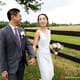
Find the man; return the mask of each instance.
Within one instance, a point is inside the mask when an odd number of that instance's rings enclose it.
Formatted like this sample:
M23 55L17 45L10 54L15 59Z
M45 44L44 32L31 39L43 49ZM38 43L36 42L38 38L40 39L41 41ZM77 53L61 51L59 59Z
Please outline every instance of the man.
M24 62L25 64L25 55L26 57L25 52L26 48L30 57L31 58L29 62L31 63L29 64L33 64L35 63L35 59L34 52L30 43L26 37L25 34L24 30L19 27L21 23L21 19L20 10L15 8L12 8L14 9L10 9L7 13L7 16L9 20L9 25L4 28L0 31L0 67L2 75L2 79L5 80L23 80L24 70L25 66Z

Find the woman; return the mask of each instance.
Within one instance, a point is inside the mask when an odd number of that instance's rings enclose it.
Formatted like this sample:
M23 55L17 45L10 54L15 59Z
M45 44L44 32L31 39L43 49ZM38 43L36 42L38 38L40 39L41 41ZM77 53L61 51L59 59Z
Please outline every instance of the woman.
M38 17L38 23L40 27L36 32L35 37L33 41L33 47L35 51L36 49L36 45L38 45L39 49L38 47L37 55L37 59L40 71L41 75L41 80L52 80L52 79L54 75L54 70L52 61L51 57L50 48L49 50L50 38L50 30L48 28L48 18L46 14L40 14Z

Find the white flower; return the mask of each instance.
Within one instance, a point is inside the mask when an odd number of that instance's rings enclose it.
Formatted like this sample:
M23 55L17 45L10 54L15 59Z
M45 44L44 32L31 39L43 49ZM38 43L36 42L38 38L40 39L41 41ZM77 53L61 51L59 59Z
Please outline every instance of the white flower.
M55 59L58 54L59 50L63 49L63 46L59 43L52 43L51 47L53 52L54 52L55 56Z
M53 43L52 46L53 48L57 48L57 47L56 43Z
M63 49L63 46L59 43L53 43L52 46L53 49Z
M63 46L59 43L55 43L57 44L57 48L62 49L63 49Z
M60 43L54 43L52 44L52 48L53 50L55 55L58 55L58 51L64 48L63 47Z
M25 36L25 32L23 30L21 33L21 36Z

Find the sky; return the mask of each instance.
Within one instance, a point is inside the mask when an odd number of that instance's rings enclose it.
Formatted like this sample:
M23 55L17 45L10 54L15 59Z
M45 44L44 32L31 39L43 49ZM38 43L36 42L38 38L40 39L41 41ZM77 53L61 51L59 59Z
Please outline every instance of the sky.
M7 4L2 6L1 4L0 9L0 21L8 21L7 16L7 11L12 8L16 8L20 9L22 17L23 22L24 21L28 20L26 19L27 15L27 12L26 14L25 9L14 0L0 0L1 1L4 3L5 3Z
M37 17L40 13L44 13L48 15L49 21L50 23L54 22L55 23L74 23L72 24L80 23L80 0L43 0L41 1L45 4L42 4L41 9L40 11L36 12L34 12L30 10L28 15L27 13L26 13L23 7L18 4L15 0L0 0L1 1L5 2L6 4L6 6L0 6L0 20L5 20L3 21L7 20L6 14L8 9L9 10L11 8L15 7L20 9L21 11L22 16L22 20L25 21L27 20L31 22L36 22L37 21Z

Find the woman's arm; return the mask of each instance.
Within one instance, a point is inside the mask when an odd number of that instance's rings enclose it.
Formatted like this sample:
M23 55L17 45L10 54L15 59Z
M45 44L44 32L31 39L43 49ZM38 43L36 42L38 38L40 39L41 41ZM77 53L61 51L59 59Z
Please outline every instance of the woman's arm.
M38 41L40 37L40 32L41 31L37 30L34 37L33 44L33 49L36 50L36 47L38 43Z

